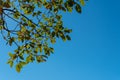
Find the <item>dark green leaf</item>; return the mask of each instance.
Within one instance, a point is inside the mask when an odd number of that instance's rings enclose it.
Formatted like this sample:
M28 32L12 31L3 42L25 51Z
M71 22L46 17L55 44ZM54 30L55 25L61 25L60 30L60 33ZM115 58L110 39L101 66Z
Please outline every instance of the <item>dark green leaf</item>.
M76 4L75 8L78 13L81 13L81 6L78 4Z

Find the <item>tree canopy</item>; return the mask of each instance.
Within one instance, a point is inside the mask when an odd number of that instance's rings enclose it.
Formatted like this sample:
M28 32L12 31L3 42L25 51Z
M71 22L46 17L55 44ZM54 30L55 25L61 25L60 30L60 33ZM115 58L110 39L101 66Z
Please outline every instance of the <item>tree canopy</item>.
M54 53L54 48L51 46L55 44L57 39L61 39L64 41L71 40L70 36L69 35L72 31L72 29L68 29L67 27L63 26L62 16L61 12L71 12L74 10L79 13L82 11L81 6L85 4L85 1L83 0L0 0L0 31L3 38L6 42L7 45L11 46L15 45L17 46L15 50L11 52L8 53L10 57L7 62L12 68L15 64L16 70L18 72L20 72L22 67L25 65L34 61L37 61L38 63L43 62L45 62L48 57L52 53ZM12 23L12 27L11 25Z

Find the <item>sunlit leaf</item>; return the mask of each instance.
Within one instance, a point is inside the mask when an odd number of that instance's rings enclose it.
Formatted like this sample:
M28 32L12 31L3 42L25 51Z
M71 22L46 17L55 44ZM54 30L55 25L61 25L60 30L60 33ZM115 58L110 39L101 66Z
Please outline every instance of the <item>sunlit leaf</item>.
M16 67L16 71L19 72L21 71L22 65L21 64L17 64Z

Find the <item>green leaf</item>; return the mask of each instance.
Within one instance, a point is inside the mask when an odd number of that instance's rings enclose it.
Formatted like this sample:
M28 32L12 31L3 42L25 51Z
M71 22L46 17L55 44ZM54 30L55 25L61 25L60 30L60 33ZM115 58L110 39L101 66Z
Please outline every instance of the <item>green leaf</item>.
M84 0L80 0L80 3L84 6L85 5L85 1Z
M71 40L70 36L68 35L66 35L67 40Z
M22 67L21 64L17 64L16 67L16 71L19 73L20 72Z
M32 62L35 60L33 56L32 55L28 55L30 56L27 56L26 61L27 63Z
M14 53L11 57L12 60L15 60L17 57L16 53L15 55Z
M9 45L12 46L12 44L15 40L14 36L13 38L12 36L9 40Z
M22 61L21 60L19 64L22 66L22 67L26 65L27 63Z
M19 19L20 18L20 14L17 10L13 15L13 16L15 19Z
M63 17L61 15L56 15L57 20L59 20Z
M36 59L39 64L42 60L41 58L43 57L40 56L36 56Z
M41 57L48 58L48 56L44 55L40 55L43 56Z
M10 52L8 54L11 58L13 54Z
M51 42L53 45L56 41L56 39L54 38L53 39L52 37Z
M54 37L55 36L55 32L53 31L52 33L52 37Z
M76 4L75 8L78 13L81 13L81 6L78 4Z
M53 53L54 53L54 48L50 47L50 52Z
M73 8L72 10L72 7L67 7L67 10L70 12L72 12Z
M67 33L71 33L72 31L72 29L65 29L64 32Z
M12 60L8 60L7 64L9 64L12 69L13 66L13 61Z
M1 26L0 24L0 30L4 29L3 28L2 24ZM1 23L1 22L0 21L0 23Z
M40 52L42 52L42 44L38 44L38 49L39 47Z
M21 60L25 60L24 59L23 55L19 55L19 57Z
M66 41L66 37L63 35L61 35L62 40L65 42Z
M36 53L37 55L39 48L35 48L34 53Z
M62 9L65 13L66 12L66 8L65 7L61 7L61 11Z

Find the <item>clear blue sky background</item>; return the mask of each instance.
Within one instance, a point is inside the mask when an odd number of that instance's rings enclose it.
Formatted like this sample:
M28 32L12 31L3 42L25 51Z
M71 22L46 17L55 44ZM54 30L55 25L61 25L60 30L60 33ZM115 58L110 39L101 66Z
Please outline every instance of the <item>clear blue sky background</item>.
M17 73L14 68L11 69L6 63L8 56L6 53L14 49L5 45L0 38L0 80L120 80L120 0L89 0L89 1L84 8L83 6L83 10L82 14L76 14L78 13L74 12L71 14L65 14L63 15L64 23L68 27L73 29L73 31L71 35L72 39L72 41L64 43L61 41L57 41L57 43L55 46L55 54L51 55L46 63L38 64L34 63L30 64L23 68L24 69L20 72L22 73Z

